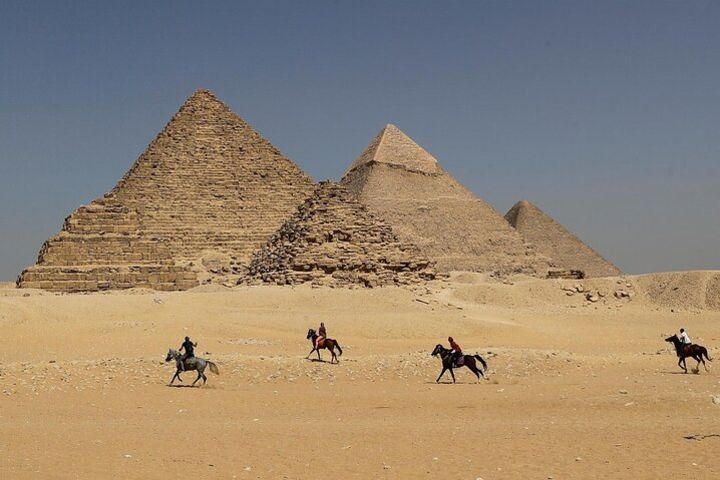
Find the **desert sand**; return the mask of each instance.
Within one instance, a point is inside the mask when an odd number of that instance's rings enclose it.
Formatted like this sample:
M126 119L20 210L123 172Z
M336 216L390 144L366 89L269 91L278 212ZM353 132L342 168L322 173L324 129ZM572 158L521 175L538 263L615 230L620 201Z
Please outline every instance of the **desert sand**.
M711 357L720 357L720 272L689 272L584 280L490 279L478 274L458 273L424 287L357 289L294 287L200 287L184 292L131 291L74 295L15 289L11 283L0 288L0 478L239 478L451 478L456 479L719 478L720 464L720 367L718 360L696 374L683 374L665 337L684 326L695 342L708 346ZM200 342L196 353L217 363L221 372L201 388L167 387L174 368L163 361L168 348L177 348L185 334ZM488 380L477 382L467 369L456 370L458 384L434 383L441 366L429 351L452 334L468 354L478 352L489 362ZM338 365L304 359L311 347L304 334L322 320L344 349ZM194 380L194 372L186 372L184 385Z

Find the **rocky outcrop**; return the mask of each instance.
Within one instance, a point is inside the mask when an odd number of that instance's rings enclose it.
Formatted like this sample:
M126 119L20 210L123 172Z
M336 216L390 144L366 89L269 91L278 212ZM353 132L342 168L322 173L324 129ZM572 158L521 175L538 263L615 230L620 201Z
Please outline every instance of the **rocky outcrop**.
M322 182L313 193L282 226L255 256L249 266L249 273L242 283L298 284L307 282L317 285L344 286L357 285L369 287L388 285L407 285L432 280L436 275L431 262L412 244L399 240L390 226L355 200L350 192L338 184L329 182Z

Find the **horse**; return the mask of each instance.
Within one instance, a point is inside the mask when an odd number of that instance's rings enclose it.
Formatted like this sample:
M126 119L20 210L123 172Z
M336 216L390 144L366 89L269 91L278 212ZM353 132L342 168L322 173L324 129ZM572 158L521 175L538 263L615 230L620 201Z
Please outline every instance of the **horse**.
M479 382L481 375L484 379L485 377L483 370L477 367L476 360L480 362L485 370L487 369L487 365L484 359L478 355L462 355L463 362L461 365L453 364L453 355L452 350L444 348L441 344L437 344L431 355L440 357L442 364L442 370L435 383L438 383L446 370L449 370L452 377L453 383L455 383L455 378L453 368L458 368L464 366L470 369L477 377Z
M192 362L185 361L184 370L181 367L181 360L182 354L175 350L169 349L165 362L175 361L177 369L169 384L171 387L176 377L181 383L182 381L180 374L183 371L188 371L197 370L198 376L192 384L191 386L194 386L196 382L202 378L203 382L203 386L206 382L207 378L204 373L205 369L209 366L211 372L217 375L220 373L218 367L214 362L198 357L194 357Z
M688 373L685 358L690 357L698 361L696 369L698 372L701 361L707 373L708 369L703 356L709 361L713 361L708 355L707 349L702 346L694 344L688 344L690 345L683 344L676 334L675 334L670 337L666 338L665 341L673 344L679 359L678 366Z
M340 356L343 353L338 341L334 339L329 338L325 338L322 343L318 348L317 344L317 340L318 336L314 329L309 329L306 338L311 340L313 347L312 349L306 357L307 360L313 352L316 351L318 356L318 360L322 361L320 353L320 349L327 349L332 353L331 362L332 364L334 360L339 363L338 357L335 353L334 349L337 347Z

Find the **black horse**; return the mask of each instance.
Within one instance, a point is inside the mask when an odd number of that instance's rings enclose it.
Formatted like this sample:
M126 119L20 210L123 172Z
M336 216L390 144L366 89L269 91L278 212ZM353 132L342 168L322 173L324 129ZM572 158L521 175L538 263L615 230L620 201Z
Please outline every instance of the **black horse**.
M457 360L462 360L462 362L454 361L452 350L444 348L441 344L437 344L431 355L440 357L442 362L442 370L436 381L437 384L447 369L449 371L455 384L455 378L453 368L459 368L463 366L469 368L476 376L479 381L481 377L485 378L484 374L482 369L478 368L476 361L477 359L486 371L487 365L484 359L478 355L464 355Z
M678 366L683 369L687 374L686 358L690 357L694 359L698 362L696 369L698 372L701 361L706 371L708 371L703 355L708 361L713 361L708 355L707 349L702 346L694 344L683 344L676 334L665 339L665 341L673 344L679 359Z
M314 329L309 329L306 338L311 340L313 348L309 353L306 358L308 358L315 350L317 353L319 361L322 361L320 354L320 349L328 349L332 355L330 363L339 362L338 357L333 349L337 348L340 356L343 353L338 341L334 339L329 338L325 338L320 345L317 345L317 341L318 335Z

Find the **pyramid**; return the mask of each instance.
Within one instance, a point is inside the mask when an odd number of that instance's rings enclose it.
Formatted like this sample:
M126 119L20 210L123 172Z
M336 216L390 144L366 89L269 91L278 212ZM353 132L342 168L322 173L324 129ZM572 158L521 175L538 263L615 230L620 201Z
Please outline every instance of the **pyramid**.
M514 227L543 254L548 257L554 266L567 271L581 271L584 277L592 277L615 276L622 273L617 267L605 259L574 235L529 201L524 200L515 204L504 217Z
M216 274L242 274L252 255L313 190L314 182L271 144L207 90L198 90L186 101L111 192L72 213L66 220L60 233L46 241L40 252L37 264L24 271L18 279L18 286L59 291L87 291L139 287L167 290L182 290L197 285L206 273L206 266Z
M414 245L401 242L386 223L368 211L366 207L357 202L351 193L337 183L322 182L313 193L282 226L256 255L250 264L248 276L244 279L244 283L298 284L308 282L315 284L337 286L359 285L363 286L404 285L423 282L435 278L432 264Z
M547 259L540 255L488 204L475 196L444 170L433 156L393 125L387 125L352 164L341 181L363 203L389 223L398 236L404 241L416 244L424 254L437 263L438 271L462 270L505 273L525 273L544 276L548 266Z

